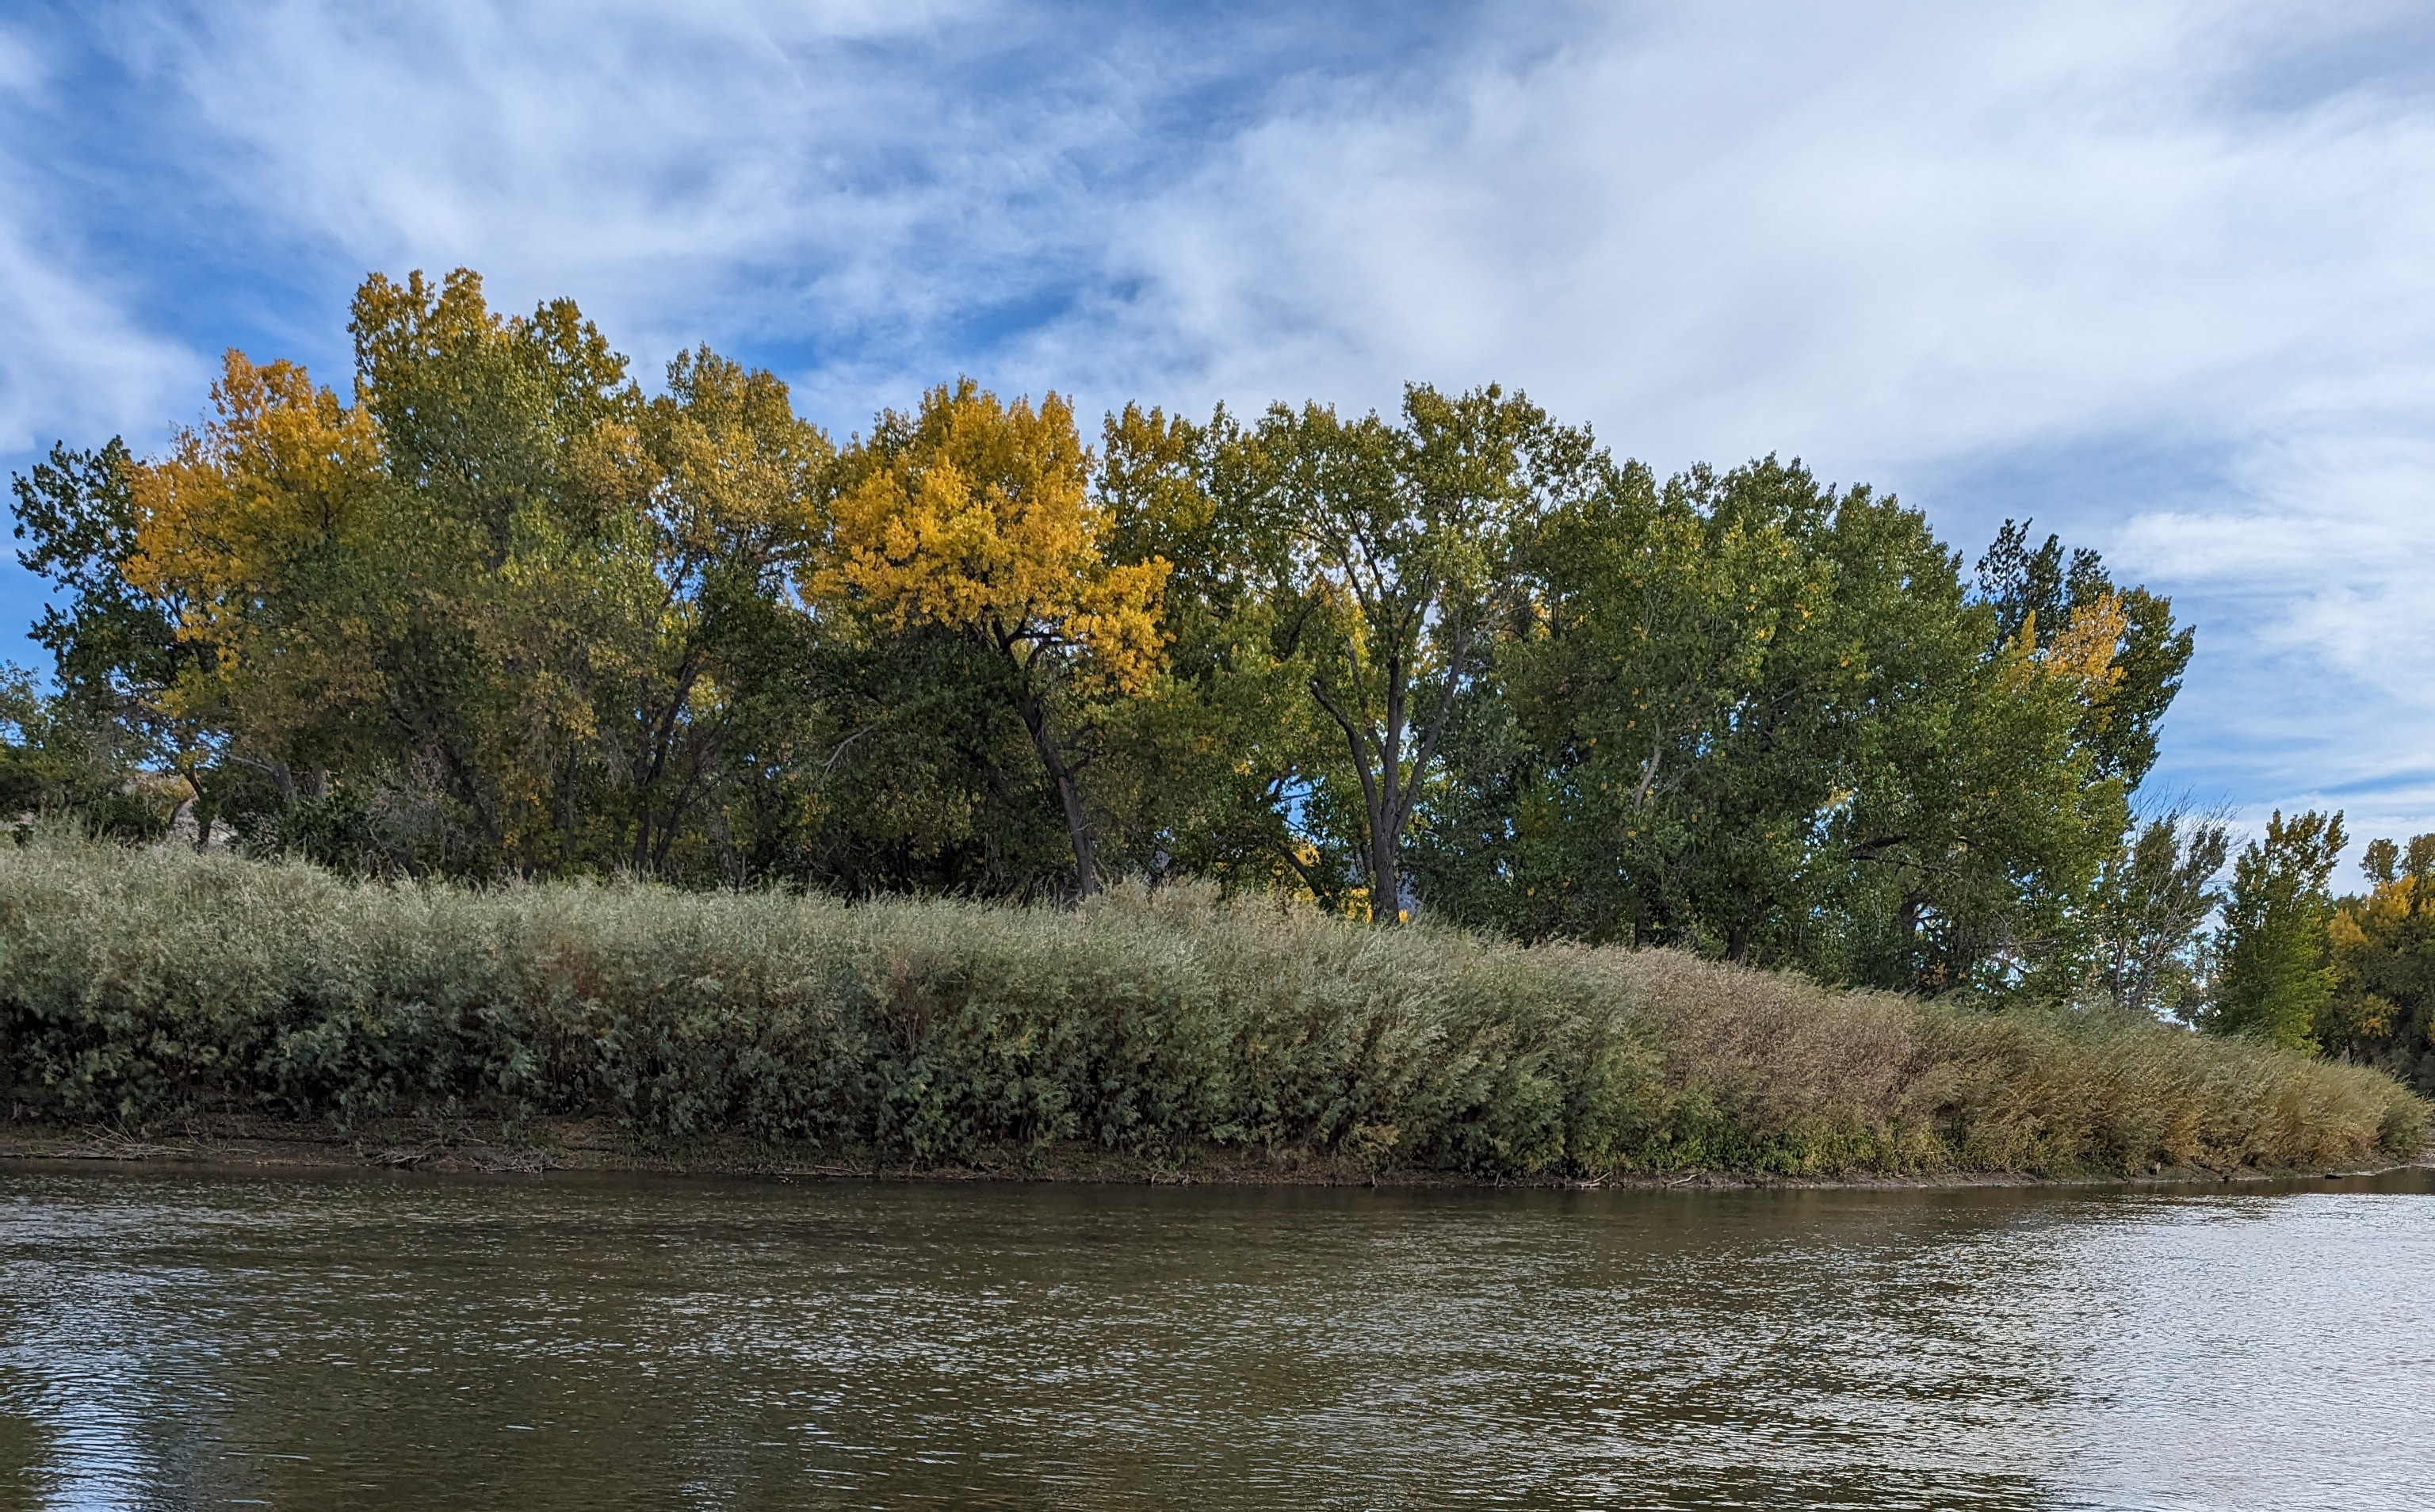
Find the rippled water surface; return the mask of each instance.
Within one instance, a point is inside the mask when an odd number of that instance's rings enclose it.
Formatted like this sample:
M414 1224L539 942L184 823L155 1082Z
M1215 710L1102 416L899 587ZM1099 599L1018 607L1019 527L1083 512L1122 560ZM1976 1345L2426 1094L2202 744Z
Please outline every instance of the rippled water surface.
M1926 1508L2407 1508L2435 1505L2435 1187L2425 1173L2278 1190L1656 1193L1185 1189L304 1175L0 1166L0 1507L1441 1507L1446 1505Z

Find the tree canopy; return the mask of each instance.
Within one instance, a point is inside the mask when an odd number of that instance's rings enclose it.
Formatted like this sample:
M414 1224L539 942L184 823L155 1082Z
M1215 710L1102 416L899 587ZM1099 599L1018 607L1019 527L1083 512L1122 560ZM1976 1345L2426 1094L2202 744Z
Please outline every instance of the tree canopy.
M1926 993L2036 992L2171 1007L2204 981L2189 945L2215 898L2185 827L2134 827L2133 801L2193 645L2164 597L2115 582L2099 558L2009 522L1971 571L1916 509L1774 457L1662 478L1509 389L1409 387L1392 415L1281 403L1250 421L1127 404L1087 443L1067 401L945 382L840 443L797 415L782 381L703 349L678 356L650 391L570 301L503 315L465 272L366 281L354 305L354 372L344 394L291 363L228 354L202 418L157 456L63 446L15 484L21 559L54 590L35 636L54 659L48 694L22 674L7 686L8 793L18 813L69 808L121 833L180 832L370 871L478 877L642 873L682 884L1070 899L1125 874L1264 888L1384 922L1420 913L1524 937L1661 943Z

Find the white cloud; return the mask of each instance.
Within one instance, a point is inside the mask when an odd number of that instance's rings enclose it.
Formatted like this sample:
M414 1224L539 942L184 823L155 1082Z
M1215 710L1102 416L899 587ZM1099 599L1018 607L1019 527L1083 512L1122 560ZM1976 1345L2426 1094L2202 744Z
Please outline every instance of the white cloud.
M81 270L77 234L43 215L40 198L21 181L14 155L0 146L0 454L30 451L59 438L139 425L197 370L185 352L131 322L113 292ZM35 43L20 33L0 29L0 107L41 97L51 87L50 71Z
M188 408L204 372L194 353L142 328L129 315L116 291L79 273L79 258L66 238L48 234L21 213L26 199L11 195L6 173L0 173L0 455L45 450L57 438L78 442L121 431L140 435L155 429L165 410Z
M1797 446L1880 465L2103 427L2216 421L2224 404L2283 405L2305 380L2339 386L2421 352L2434 318L2419 260L2435 202L2409 192L2435 163L2435 122L2336 106L2261 130L2228 127L2203 97L2216 79L2191 60L2192 29L2163 11L1947 9L1873 12L1804 7L1692 9L1660 30L1627 24L1540 57L1493 60L1424 99L1331 98L1264 122L1137 218L1123 253L1156 290L1135 305L1148 335L1201 352L1213 388L1387 392L1399 376L1506 376L1651 450L1685 457Z
M1063 159L1119 129L1110 117L1069 107L1028 117L958 92L948 75L985 29L962 3L770 6L367 9L292 2L264 12L219 11L202 29L154 33L141 49L146 66L177 84L232 156L227 182L261 215L317 237L355 266L479 266L502 303L573 292L631 346L663 352L696 340L896 333L909 347L974 303L976 284L1032 277L1031 261L1059 255L1053 215L1010 225L1006 203L1028 195L1063 198Z
M2246 100L2298 42L2254 16L2225 26L2213 9L1702 8L1616 26L1542 54L1485 60L1432 96L1324 98L1262 122L1137 218L1121 252L1150 290L1127 307L1127 339L1063 335L1056 359L1113 366L1111 387L1143 387L1138 352L1184 353L1169 373L1203 397L1319 393L1386 404L1403 376L1462 384L1500 376L1661 465L1799 452L1828 475L1896 486L1966 544L1995 523L1967 483L1998 457L2020 470L2052 458L2057 487L2026 491L2047 524L2100 546L2198 615L2202 649L2162 774L2251 803L2424 768L2435 729L2435 689L2400 634L2435 565L2435 113L2426 96L2383 85ZM2206 458L2224 488L2193 479L2152 506L2128 478L2078 492L2080 454L2131 445ZM2283 23L2339 34L2341 15Z

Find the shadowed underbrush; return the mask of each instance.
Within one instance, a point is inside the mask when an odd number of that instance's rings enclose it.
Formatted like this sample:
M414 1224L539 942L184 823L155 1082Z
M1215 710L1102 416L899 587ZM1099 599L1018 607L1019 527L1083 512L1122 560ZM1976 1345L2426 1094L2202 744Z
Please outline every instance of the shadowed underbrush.
M722 1134L922 1166L1000 1159L1079 1141L1154 1160L1183 1161L1214 1146L1504 1178L1728 1170L1801 1175L2311 1165L2415 1156L2426 1139L2426 1106L2381 1074L2112 1016L1965 1010L1719 966L1673 953L1507 944L1440 929L1375 930L1258 900L1124 890L1076 912L938 901L865 903L784 894L699 894L643 885L426 886L348 882L308 866L42 837L0 851L0 1076L24 1113L136 1125L218 1110L349 1125L396 1116L610 1115L642 1143Z

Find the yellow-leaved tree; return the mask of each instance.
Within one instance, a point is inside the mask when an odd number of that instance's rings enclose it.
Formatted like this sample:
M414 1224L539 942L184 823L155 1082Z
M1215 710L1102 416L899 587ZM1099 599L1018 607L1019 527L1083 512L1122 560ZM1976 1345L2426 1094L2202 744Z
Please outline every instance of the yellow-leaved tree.
M1062 808L1074 854L1076 889L1084 897L1097 890L1093 819L1079 776L1090 758L1090 699L1138 691L1155 672L1162 651L1161 595L1170 566L1164 558L1116 565L1101 550L1106 523L1088 488L1092 459L1076 432L1070 406L1052 391L1035 408L1024 398L1008 404L966 379L927 392L917 414L881 414L871 436L841 454L824 548L803 584L807 596L891 631L929 624L967 636L1003 662L1011 676L1014 706Z
M260 768L288 794L298 775L341 765L380 719L380 674L371 644L386 613L377 561L391 536L391 499L380 430L362 406L346 406L292 363L255 364L232 349L211 391L212 420L179 434L165 458L130 467L136 551L123 567L128 581L141 593L179 608L181 639L203 648L167 695L172 713L233 731L229 756Z

